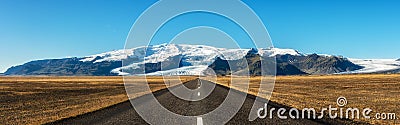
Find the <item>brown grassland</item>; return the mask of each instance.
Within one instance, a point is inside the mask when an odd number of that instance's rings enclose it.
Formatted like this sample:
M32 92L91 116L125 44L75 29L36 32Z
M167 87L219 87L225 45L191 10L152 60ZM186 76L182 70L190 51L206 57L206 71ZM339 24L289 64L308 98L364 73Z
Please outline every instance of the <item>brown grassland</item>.
M74 116L97 110L128 100L125 90L124 83L122 77L0 77L0 124L40 124ZM326 108L330 105L337 108L336 99L340 96L347 97L348 103L345 107L350 107L363 109L367 107L373 109L372 117L374 117L374 113L393 113L400 114L400 95L400 74L395 74L391 75L385 74L378 74L374 75L339 75L317 76L277 76L274 90L270 100L285 105L300 109L305 108L314 108L318 110L321 108ZM165 88L162 77L149 77L148 81L152 91L159 90ZM387 120L360 119L355 121L361 121L374 124L399 124L399 121ZM256 94L261 77L252 77L249 94ZM241 86L229 86L230 77L219 77L216 83L240 90ZM180 81L188 81L197 77L183 76ZM144 91L143 94L139 92L129 97L136 97L148 93Z
M371 119L363 119L361 114L360 119L356 119L354 120L372 124L400 124L399 116L396 116L396 120L379 120L373 119L376 113L396 113L396 115L400 115L400 74L365 74L360 75L345 75L303 76L277 76L272 96L270 100L274 102L299 109L308 108L314 108L319 111L323 108L328 108L328 106L337 107L337 98L341 96L346 97L348 102L344 109L351 108L358 108L362 111L365 108L370 108L374 111L371 114ZM258 86L254 85L262 78L258 77L252 77L250 81L251 82L248 93L255 94L258 92ZM219 78L217 83L227 86L230 78ZM241 86L230 86L240 90Z
M128 100L122 77L0 77L0 125L7 124L42 124L90 112L116 104ZM148 80L151 90L154 91L162 89L166 87L161 77L150 77ZM146 94L146 92L140 92L135 94L130 97L135 97ZM189 77L182 77L182 81L188 81L195 78Z

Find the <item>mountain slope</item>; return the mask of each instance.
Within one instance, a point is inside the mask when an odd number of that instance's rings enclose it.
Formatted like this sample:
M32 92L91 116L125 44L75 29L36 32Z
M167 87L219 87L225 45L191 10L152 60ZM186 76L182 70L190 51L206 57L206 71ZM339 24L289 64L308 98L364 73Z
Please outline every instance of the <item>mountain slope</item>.
M276 75L291 75L314 74L331 74L350 71L358 70L364 68L355 64L344 58L337 57L333 56L320 56L316 54L313 54L305 56L300 56L285 54L287 55L276 55ZM269 57L263 57L258 54L250 53L250 52L244 57L246 58L242 60L238 60L230 61L226 60L218 59L212 64L209 67L213 69L217 72L223 75L226 75L238 73L240 70L236 71L232 71L229 67L228 63L229 61L230 66L234 66L238 67L239 65L246 66L245 62L246 60L248 64L249 74L252 75L260 75L261 73L260 68L261 70L261 63L260 59L265 61L262 63L269 64L274 62L269 62ZM246 68L245 66L240 68Z
M217 73L215 74L224 75L246 75L248 74L253 76L266 75L301 75L306 74L306 73L299 70L299 69L292 65L287 63L276 63L274 58L268 57L263 57L258 54L255 49L251 49L242 59L234 60L226 60L219 58L212 64L208 67L212 69ZM264 68L264 71L262 71L262 68ZM233 67L235 68L230 68Z
M322 56L315 54L310 54L312 55L302 56L284 55L280 55L276 56L277 61L278 65L280 63L287 63L295 66L302 71L307 73L310 74L332 74L336 73L352 71L361 69L364 67L355 64L345 58L333 56Z
M107 76L118 75L110 72L111 70L122 66L121 61L106 61L98 63L89 62L85 62L79 61L82 59L80 58L66 58L64 59L53 59L33 61L26 63L22 65L9 68L4 74L7 75L50 75L61 76L59 75L66 76L82 75L97 76Z

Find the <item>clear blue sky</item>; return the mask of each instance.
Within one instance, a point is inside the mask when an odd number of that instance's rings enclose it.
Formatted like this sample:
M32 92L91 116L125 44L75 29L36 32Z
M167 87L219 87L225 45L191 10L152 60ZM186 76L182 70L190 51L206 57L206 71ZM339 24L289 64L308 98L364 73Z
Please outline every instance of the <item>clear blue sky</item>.
M108 0L2 0L0 4L0 72L4 71L11 66L24 63L32 60L50 58L58 58L74 56L84 56L123 48L131 26L139 15L157 0L120 0L116 1ZM314 53L340 55L353 58L400 58L400 1L396 0L244 0L262 19L268 30L275 46L281 48L293 48L305 53Z

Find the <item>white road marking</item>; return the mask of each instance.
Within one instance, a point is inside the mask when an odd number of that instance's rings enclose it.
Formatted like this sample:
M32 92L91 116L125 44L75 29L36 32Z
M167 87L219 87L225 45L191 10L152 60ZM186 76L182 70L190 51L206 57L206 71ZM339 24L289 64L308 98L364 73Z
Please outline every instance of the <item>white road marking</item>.
M197 117L197 125L203 125L203 121L202 117Z
M198 87L197 86L198 90L201 86L201 81L199 80L197 85Z
M200 92L198 92L197 95L200 96Z

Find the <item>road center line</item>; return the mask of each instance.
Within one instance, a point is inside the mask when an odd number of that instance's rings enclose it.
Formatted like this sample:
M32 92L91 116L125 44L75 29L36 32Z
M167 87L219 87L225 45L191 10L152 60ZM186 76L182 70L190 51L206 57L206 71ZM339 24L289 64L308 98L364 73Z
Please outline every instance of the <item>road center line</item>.
M203 121L202 117L197 117L197 125L203 125Z

